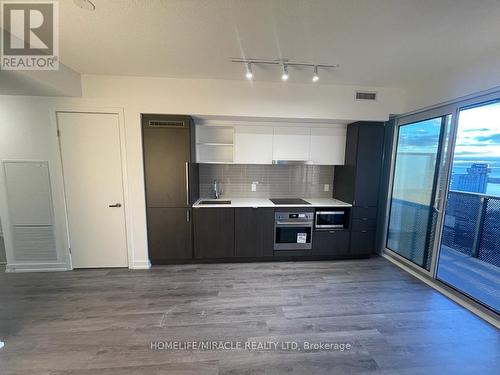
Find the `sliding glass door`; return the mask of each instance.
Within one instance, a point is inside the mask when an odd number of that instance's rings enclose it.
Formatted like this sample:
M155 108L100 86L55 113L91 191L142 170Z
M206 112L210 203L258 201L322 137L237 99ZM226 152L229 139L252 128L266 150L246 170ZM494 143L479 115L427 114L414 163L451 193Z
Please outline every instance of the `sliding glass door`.
M393 120L394 127L386 219L385 253L396 261L416 270L457 296L465 296L477 303L477 309L500 311L500 91L456 102L417 113L399 117Z
M443 177L444 173L444 154L447 144L451 115L447 114L432 118L408 122L400 122L396 128L395 149L394 154L392 188L390 202L386 248L415 265L429 272L432 264L436 237L436 228L444 191Z
M500 312L500 145L500 100L462 108L459 112L450 182L443 225L437 272L437 279L445 283L497 312Z

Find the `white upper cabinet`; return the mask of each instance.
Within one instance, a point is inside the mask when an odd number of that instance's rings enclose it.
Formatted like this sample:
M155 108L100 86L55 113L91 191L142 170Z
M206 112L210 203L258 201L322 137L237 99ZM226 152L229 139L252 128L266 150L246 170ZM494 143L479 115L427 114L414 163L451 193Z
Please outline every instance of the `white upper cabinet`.
M232 163L234 158L234 128L229 126L212 126L196 125L196 161L199 163Z
M274 127L273 146L273 160L277 161L281 160L296 161L308 161L310 157L310 139L311 129L302 127Z
M196 125L196 159L198 163L236 164L270 164L281 161L301 161L309 164L324 165L343 165L345 156L346 126L331 124L321 127L315 124L306 124L309 126L294 126L290 123L268 122L250 122L227 121L215 123Z
M235 149L234 162L240 164L271 164L273 157L273 126L249 126L239 125L235 127L234 137L235 143L234 142Z
M330 165L343 165L345 157L346 131L346 127L338 127L336 128L311 128L310 147L310 158L309 160L311 164Z

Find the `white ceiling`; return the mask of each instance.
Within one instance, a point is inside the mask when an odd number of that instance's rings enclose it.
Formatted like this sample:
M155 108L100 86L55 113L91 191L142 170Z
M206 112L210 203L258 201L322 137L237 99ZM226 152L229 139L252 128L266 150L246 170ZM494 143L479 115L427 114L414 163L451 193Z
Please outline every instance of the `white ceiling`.
M500 49L500 0L186 0L94 0L97 9L93 12L80 9L70 0L60 1L60 41L62 62L80 73L99 74L226 79L244 80L244 66L230 63L230 57L276 58L283 57L302 62L340 64L340 68L321 74L321 83L373 86L402 87L422 79L432 72L434 76L449 69L467 65L479 56L488 56ZM264 68L254 67L255 80L276 81L280 79L279 68L269 66ZM311 73L290 68L290 82L310 82Z

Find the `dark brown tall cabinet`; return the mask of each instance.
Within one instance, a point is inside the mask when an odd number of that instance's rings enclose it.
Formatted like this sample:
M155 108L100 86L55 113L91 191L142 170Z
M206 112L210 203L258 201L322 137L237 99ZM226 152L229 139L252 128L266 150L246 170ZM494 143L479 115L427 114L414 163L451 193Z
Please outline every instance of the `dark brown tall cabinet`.
M349 252L353 255L369 255L374 251L377 222L378 199L379 195L381 178L385 127L382 122L357 122L348 125L345 159L345 165L335 167L333 197L352 204L353 206L350 217L350 239Z
M143 152L145 181L149 256L152 264L161 264L171 261L192 259L193 255L192 238L192 213L191 205L198 196L197 171L194 162L194 125L190 116L183 116L143 114L141 119L142 123Z

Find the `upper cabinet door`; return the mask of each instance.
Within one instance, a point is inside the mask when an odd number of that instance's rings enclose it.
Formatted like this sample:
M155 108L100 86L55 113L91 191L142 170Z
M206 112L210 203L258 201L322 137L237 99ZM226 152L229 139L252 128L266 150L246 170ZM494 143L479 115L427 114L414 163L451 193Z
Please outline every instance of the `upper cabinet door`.
M234 162L240 164L271 164L273 157L273 127L269 126L236 126L234 135L235 143L235 149Z
M310 157L310 140L311 130L310 128L296 127L274 127L273 148L273 160L284 160L309 161Z
M337 128L311 128L310 149L310 164L329 165L343 165L345 158L346 132L346 127L339 127Z

